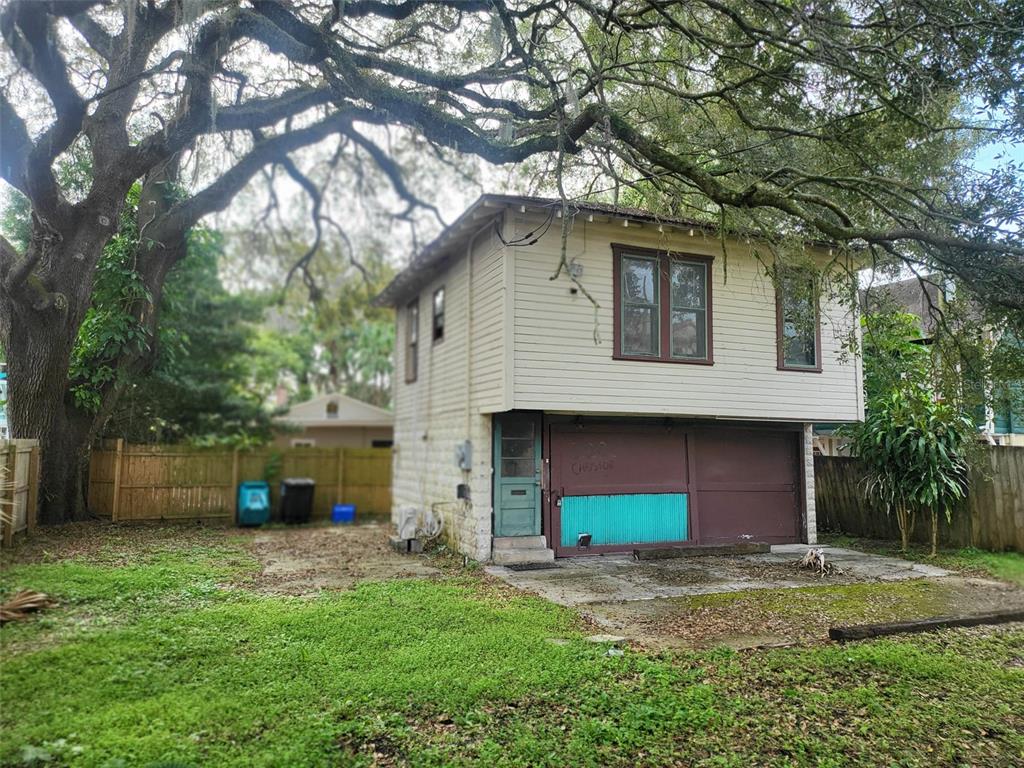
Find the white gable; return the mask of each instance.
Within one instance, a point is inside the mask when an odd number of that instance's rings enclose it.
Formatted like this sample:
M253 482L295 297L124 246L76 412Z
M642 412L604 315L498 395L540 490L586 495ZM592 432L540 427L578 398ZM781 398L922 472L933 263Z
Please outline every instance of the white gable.
M374 426L387 427L393 425L393 414L386 410L341 394L334 393L317 397L305 402L294 405L285 413L275 420L304 426L352 426L369 427Z

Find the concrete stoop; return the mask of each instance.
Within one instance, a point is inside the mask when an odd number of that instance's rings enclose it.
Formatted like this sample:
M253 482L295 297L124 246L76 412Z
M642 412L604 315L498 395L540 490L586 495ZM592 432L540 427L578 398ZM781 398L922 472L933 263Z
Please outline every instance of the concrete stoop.
M554 561L554 551L547 547L546 537L540 536L498 537L493 538L492 560L495 565L502 565L529 563L550 562Z

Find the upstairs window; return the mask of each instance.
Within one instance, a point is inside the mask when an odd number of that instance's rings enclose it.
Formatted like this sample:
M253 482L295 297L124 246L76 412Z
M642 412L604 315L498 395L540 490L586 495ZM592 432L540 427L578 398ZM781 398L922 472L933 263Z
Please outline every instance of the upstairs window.
M778 366L779 370L791 370L815 372L821 372L820 345L820 327L817 282L812 271L798 268L790 268L778 273L776 280L777 339Z
M685 363L712 364L710 258L661 252L623 246L613 246L615 262L615 324L614 357L622 359Z
M444 312L445 290L443 286L435 291L433 295L432 310L432 336L433 344L443 340L444 336L444 327L445 319Z
M329 419L337 419L339 414L339 406L337 401L329 401L326 406L326 417Z
M406 344L405 367L405 379L407 383L416 382L418 370L418 343L419 321L419 308L418 298L406 306Z

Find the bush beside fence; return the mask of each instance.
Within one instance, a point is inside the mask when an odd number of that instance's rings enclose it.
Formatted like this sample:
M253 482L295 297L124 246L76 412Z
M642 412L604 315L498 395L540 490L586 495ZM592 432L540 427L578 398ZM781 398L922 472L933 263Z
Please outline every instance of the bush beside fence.
M88 492L88 508L95 515L117 521L136 520L193 520L234 519L238 483L249 480L269 480L271 489L272 504L276 507L279 497L279 481L288 477L310 477L316 484L313 519L329 519L332 505L341 502L356 505L359 519L389 517L391 509L391 449L306 448L238 450L204 449L176 446L127 445L121 441L108 441L92 451Z
M969 497L954 514L952 524L940 519L939 539L942 544L959 547L970 546L997 551L1011 549L1024 553L1024 447L986 447L979 467L972 474ZM889 515L866 497L862 464L855 457L815 456L816 511L819 530L871 538L900 539L895 516ZM911 539L918 542L930 541L930 519L918 513Z

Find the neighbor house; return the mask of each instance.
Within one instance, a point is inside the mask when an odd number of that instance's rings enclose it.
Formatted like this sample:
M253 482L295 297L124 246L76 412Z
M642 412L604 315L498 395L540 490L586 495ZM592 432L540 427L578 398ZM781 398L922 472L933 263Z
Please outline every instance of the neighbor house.
M275 435L274 444L279 447L341 447L352 448L391 447L393 439L393 414L389 411L347 396L335 393L323 395L292 406L284 413L275 418Z
M842 354L843 341L859 328L850 309L830 300L816 301L810 272L787 271L780 293L767 269L770 247L744 238L724 237L692 223L604 205L575 203L568 209L566 264L555 278L562 252L561 203L549 199L485 195L412 260L377 299L397 308L393 490L395 522L429 511L443 518L449 540L471 558L501 562L631 550L640 547L745 542L814 542L816 537L811 432L813 422L853 422L863 417L860 358ZM829 260L828 248L806 246L808 259Z
M898 310L917 317L920 335L914 342L926 345L932 344L939 327L947 301L948 282L939 276L930 276L922 278L913 277L888 283L872 285L860 291L861 312L865 313ZM1001 446L1024 446L1024 381L1015 380L1000 390L988 380L980 385L988 402L974 414L980 437L990 444ZM985 340L996 345L1015 343L1013 336L1000 334L990 328L985 331Z

